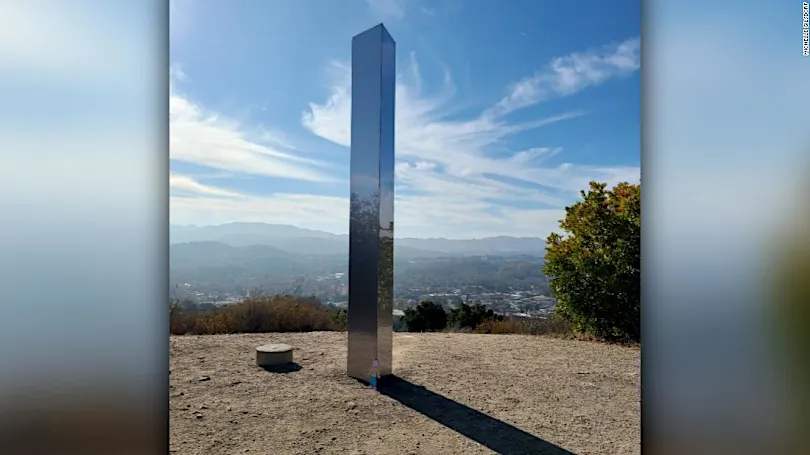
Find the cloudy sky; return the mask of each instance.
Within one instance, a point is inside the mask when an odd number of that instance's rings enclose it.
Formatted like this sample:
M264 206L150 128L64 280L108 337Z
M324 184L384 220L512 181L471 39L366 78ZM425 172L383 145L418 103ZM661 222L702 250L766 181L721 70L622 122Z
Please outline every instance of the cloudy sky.
M640 17L638 1L594 2L586 9L567 2L512 1L467 3L462 1L368 0L275 2L244 0L237 3L177 1L171 3L171 177L171 223L205 225L245 220L287 224L339 233L347 232L351 79L350 68L351 36L383 21L397 43L396 156L396 236L465 238L504 235L546 236L591 180L637 182L640 174Z

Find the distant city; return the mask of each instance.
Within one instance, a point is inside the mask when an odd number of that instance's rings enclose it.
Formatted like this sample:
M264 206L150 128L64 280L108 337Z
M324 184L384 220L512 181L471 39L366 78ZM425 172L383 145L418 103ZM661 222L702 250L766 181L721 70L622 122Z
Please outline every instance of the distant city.
M328 305L346 308L348 299L347 253L347 237L322 232L299 229L292 226L266 225L259 223L233 223L229 225L202 227L173 227L171 262L172 297L206 305L225 305L237 302L254 293L289 293L315 296ZM541 272L544 241L539 238L522 238L499 237L490 239L462 240L432 239L398 239L395 243L395 315L427 299L451 309L466 304L481 303L499 314L526 317L545 317L552 312L556 302L549 294L546 278Z

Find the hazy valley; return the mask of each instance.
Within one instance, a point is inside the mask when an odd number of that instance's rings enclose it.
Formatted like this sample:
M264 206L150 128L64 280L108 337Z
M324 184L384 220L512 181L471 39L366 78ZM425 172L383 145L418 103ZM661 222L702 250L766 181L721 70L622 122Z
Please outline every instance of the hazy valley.
M326 302L340 304L347 299L348 236L297 228L292 226L255 223L232 223L227 225L201 227L171 226L170 277L173 296L202 302L233 301L251 291L291 292L317 296ZM400 305L409 305L426 296L452 304L469 298L477 300L498 299L500 295L519 295L530 302L532 298L548 294L546 280L541 272L544 241L539 238L494 237L473 240L423 239L404 238L395 240L395 296Z

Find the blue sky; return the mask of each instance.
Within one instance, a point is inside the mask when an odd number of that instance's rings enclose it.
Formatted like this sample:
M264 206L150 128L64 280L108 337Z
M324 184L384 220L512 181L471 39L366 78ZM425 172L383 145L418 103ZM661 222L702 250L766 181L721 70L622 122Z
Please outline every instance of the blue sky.
M547 236L590 180L638 182L640 171L639 1L594 2L587 8L569 2L507 1L464 2L460 1L371 0L271 2L241 0L237 6L224 3L174 0L171 5L171 219L177 224L216 224L242 220L289 224L340 233L348 228L348 200L351 36L383 21L397 43L396 216L397 236L465 238L504 235Z

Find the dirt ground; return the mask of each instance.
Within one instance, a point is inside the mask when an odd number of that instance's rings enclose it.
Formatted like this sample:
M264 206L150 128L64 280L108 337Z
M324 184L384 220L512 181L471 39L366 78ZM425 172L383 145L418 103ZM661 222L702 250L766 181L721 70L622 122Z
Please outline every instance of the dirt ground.
M177 454L489 454L493 453L516 454L640 454L640 349L589 342L519 335L435 334L394 333L394 379L382 384L379 393L346 376L346 333L316 332L308 333L170 337L170 452ZM255 347L269 343L287 343L294 347L294 361L301 367L285 372L268 372L255 365Z

